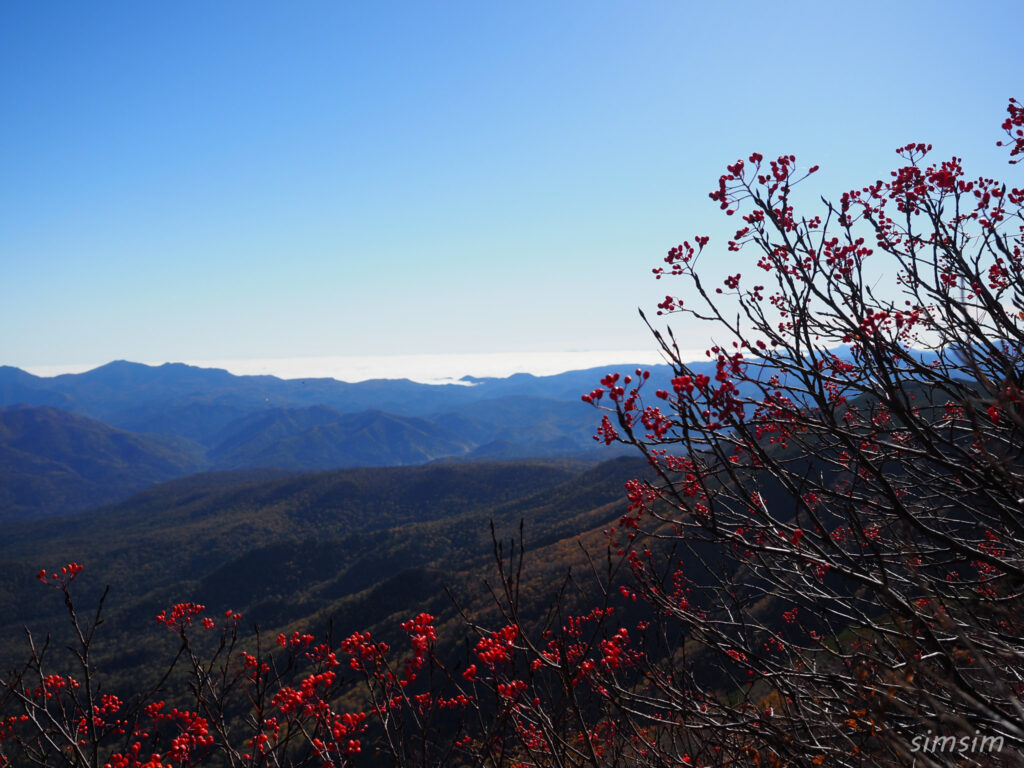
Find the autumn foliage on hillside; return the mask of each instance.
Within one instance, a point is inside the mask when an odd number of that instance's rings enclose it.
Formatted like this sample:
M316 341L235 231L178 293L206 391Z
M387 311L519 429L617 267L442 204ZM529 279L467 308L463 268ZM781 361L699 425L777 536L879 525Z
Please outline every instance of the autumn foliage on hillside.
M790 155L770 160L756 153L729 166L710 196L738 226L724 248L739 271L712 285L702 265L711 240L699 235L671 249L655 276L674 283L657 312L695 317L714 326L714 377L687 368L671 330L651 322L652 333L674 371L669 383L654 382L644 370L607 376L582 399L602 410L596 439L633 445L647 457L657 479L627 484L624 515L608 532L608 552L592 555L551 606L526 605L522 588L530 559L496 546L493 610L483 618L466 611L463 647L440 647L434 616L415 612L399 625L400 644L361 633L327 639L300 633L270 639L244 631L244 617L188 602L166 608L156 620L176 638L177 652L133 691L108 691L90 653L103 605L83 616L72 595L79 565L38 576L63 597L76 634L72 668L54 669L45 642L33 641L24 665L4 675L0 696L0 755L13 764L96 766L222 765L239 766L836 766L1024 765L1024 365L1024 189L967 175L960 159L932 160L929 145L900 146L901 168L806 215L796 209L797 186L813 174ZM1024 153L1024 108L1011 100L1003 127L1012 164Z

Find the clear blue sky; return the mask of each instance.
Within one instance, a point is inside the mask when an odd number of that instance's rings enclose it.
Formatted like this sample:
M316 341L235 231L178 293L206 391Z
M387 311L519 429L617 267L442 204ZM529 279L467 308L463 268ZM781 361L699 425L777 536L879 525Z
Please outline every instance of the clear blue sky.
M969 169L1019 181L994 146L1008 96L1024 97L1019 38L1024 12L1018 2L811 3L563 2L25 2L0 5L0 363L22 366L94 363L120 358L146 361L346 355L639 349L653 346L635 312L667 292L649 273L670 245L700 232L726 236L730 226L707 197L724 165L749 152L794 152L804 164L822 164L814 192L831 196L879 177L895 163L894 146L912 140L932 141L938 154L965 156ZM714 268L740 270L721 247ZM683 329L696 347L705 329Z

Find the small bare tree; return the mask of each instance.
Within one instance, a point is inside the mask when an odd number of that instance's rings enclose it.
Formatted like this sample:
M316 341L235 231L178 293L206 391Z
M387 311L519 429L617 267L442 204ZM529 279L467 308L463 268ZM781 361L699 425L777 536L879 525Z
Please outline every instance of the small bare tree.
M711 373L686 366L671 330L652 330L673 372L670 387L650 393L645 375L605 378L585 399L608 410L598 437L635 445L649 458L660 482L634 484L631 510L617 530L617 548L629 556L642 599L684 627L687 655L733 677L713 685L730 698L690 694L671 684L641 702L648 716L702 728L701 764L742 753L776 765L1024 765L1024 400L1024 235L1024 191L987 178L968 179L958 158L931 163L924 143L899 148L904 164L885 179L847 193L810 217L796 213L793 188L817 169L800 172L793 155L767 161L757 153L730 166L710 197L743 221L726 247L751 265L714 287L700 278L706 236L673 248L655 275L685 280L688 288L664 299L658 314L685 314L714 324L719 341L708 353L716 365ZM1014 156L1024 151L1024 110L1013 100L1005 124ZM643 537L675 545L667 560L636 552ZM669 679L678 672L658 661L649 679Z

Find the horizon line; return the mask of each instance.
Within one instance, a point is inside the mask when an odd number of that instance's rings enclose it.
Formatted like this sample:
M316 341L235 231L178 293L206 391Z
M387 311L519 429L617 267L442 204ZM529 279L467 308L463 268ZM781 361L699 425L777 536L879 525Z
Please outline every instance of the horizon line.
M579 350L548 352L422 353L387 355L347 355L304 357L199 359L142 361L142 365L159 366L169 363L181 363L199 368L224 370L236 376L269 375L287 380L329 378L348 383L385 379L394 380L406 379L423 384L465 384L465 378L505 378L518 374L545 376L609 365L665 365L666 361L658 350ZM45 378L66 374L85 373L118 360L101 363L16 366L30 374ZM691 360L706 356L703 350L680 350Z

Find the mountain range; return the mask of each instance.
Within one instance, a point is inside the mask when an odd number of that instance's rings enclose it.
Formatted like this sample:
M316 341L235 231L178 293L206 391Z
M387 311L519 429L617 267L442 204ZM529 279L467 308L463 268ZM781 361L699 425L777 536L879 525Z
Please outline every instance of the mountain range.
M0 520L75 513L122 498L155 483L198 472L255 469L311 471L345 467L400 466L440 461L584 456L607 458L608 450L598 453L594 442L595 412L579 400L608 371L595 369L544 377L520 374L503 379L465 379L461 384L429 385L400 379L346 383L330 379L284 380L269 376L235 376L225 371L174 364L154 366L118 361L84 373L42 378L12 367L0 367Z
M73 513L117 500L154 483L202 471L261 469L312 471L346 467L401 466L439 461L504 460L549 457L608 458L610 449L593 441L599 415L579 398L593 389L610 368L593 368L543 377L522 373L503 378L465 377L456 384L423 384L404 379L347 383L332 379L282 379L272 376L235 376L226 371L172 363L154 366L117 360L88 372L43 378L6 365L0 371L0 521ZM653 365L647 389L668 388L672 368ZM717 363L711 359L688 364L692 372L714 377ZM741 396L758 395L758 384L740 383ZM764 381L774 374L785 380L785 370L766 368L761 371ZM636 366L622 365L613 368L631 373ZM837 355L849 357L849 349L838 349Z

